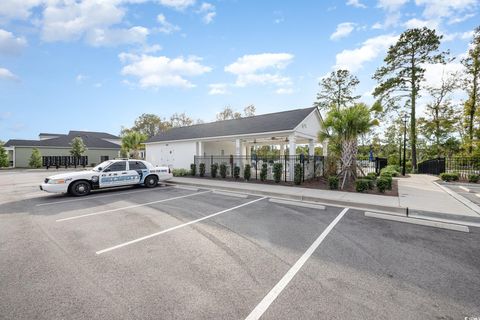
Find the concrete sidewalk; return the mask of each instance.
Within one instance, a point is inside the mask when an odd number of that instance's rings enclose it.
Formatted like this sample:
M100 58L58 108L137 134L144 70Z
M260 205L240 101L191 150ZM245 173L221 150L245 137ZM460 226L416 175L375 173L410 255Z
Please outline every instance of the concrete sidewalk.
M398 178L399 192L399 197L377 195L349 192L345 192L288 186L254 183L237 182L220 180L207 179L183 177L174 177L171 181L175 183L217 189L222 189L226 190L278 197L283 197L301 200L323 202L336 205L353 207L383 211L391 211L404 214L407 210L412 211L424 211L451 214L451 215L472 216L479 217L480 215L453 197L440 187L432 182L438 179L432 176L424 175L412 175L410 178Z

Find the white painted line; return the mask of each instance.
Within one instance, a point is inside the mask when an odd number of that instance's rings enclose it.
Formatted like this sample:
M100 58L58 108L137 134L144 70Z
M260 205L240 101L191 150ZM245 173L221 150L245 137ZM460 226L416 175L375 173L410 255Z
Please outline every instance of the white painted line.
M291 205L309 208L321 210L325 210L325 206L310 202L303 201L287 200L276 198L270 198L269 201L275 203L282 204Z
M480 194L479 193L475 193L475 197L476 196L480 198Z
M198 191L199 189L200 188L185 186L175 185L175 188L178 189L189 190L194 191ZM174 185L169 185L172 186Z
M113 193L104 195L92 196L82 197L84 198L65 200L52 202L37 204L34 206L44 206L56 204L67 203L80 201L87 200L93 200L99 198L114 196L119 196L127 194L131 194L135 193L144 192L154 191L157 189L149 189L145 190L139 190L120 193L120 192L117 193L112 190ZM165 188L167 187L162 187Z
M409 223L412 224L426 226L439 228L451 230L463 232L469 232L469 228L467 226L455 224L436 221L427 220L416 218L412 218L396 216L387 214L383 214L371 212L365 212L365 216L370 217L399 222Z
M134 205L118 208L92 213L66 218L56 220L56 222L60 222L65 221L77 219L86 217L98 215L124 210L145 206L153 204L165 202L183 198L185 198L202 194L206 193L211 191L205 191L203 192L199 192L187 195L180 196L159 200L141 204Z
M154 237L188 226L213 217L245 206L249 205L258 201L266 199L266 196L246 203L227 209L214 213L198 219L163 230L159 232L155 233L139 238L108 248L96 252L97 256L98 255L117 249L148 239Z
M283 277L263 299L255 308L246 318L246 320L255 320L259 319L273 302L285 288L298 272L330 232L350 208L344 208L339 214L328 226L316 240L312 244L307 250L288 271Z
M480 207L471 201L467 199L461 195L450 189L436 182L432 182L435 184L440 188L446 192L458 201L460 202L473 211L477 214L480 215Z
M241 198L246 198L249 196L246 194L232 192L229 192L217 190L213 190L214 195L215 194L227 196Z
M463 186L459 186L459 188L467 192L471 192L469 191L471 190Z

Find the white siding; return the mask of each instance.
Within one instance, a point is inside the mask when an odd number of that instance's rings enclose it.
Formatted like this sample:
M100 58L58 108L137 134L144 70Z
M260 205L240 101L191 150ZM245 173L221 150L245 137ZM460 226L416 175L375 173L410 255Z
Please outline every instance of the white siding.
M146 144L146 161L150 162L154 165L163 166L168 166L174 168L180 168L189 169L192 162L193 164L194 156L196 151L196 147L195 142L176 142L172 143L166 143Z
M224 151L224 155L227 156L231 155L235 155L236 150L235 149L235 141L220 141L216 142L204 142L203 145L203 150L204 154L209 155L222 155L222 150Z
M298 125L296 129L296 133L299 133L308 136L312 138L316 141L317 140L318 132L320 131L321 127L321 122L317 112L314 111L308 116Z

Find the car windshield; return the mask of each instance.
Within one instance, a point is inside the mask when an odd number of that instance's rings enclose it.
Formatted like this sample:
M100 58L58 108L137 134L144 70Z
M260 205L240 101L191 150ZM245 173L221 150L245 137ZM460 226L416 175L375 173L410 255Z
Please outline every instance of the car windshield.
M96 171L98 172L102 170L108 166L113 162L111 161L105 161L96 166L91 170Z

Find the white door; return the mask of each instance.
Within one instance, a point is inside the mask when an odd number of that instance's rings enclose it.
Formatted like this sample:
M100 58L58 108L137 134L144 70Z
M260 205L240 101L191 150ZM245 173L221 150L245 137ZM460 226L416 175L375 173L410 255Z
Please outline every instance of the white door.
M100 188L120 186L130 184L126 181L128 181L128 172L126 167L127 163L126 161L120 161L116 162L113 162L111 165L104 169L100 175L100 182L99 184Z

